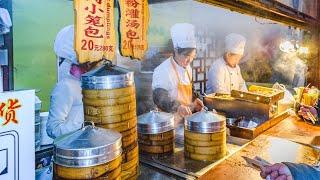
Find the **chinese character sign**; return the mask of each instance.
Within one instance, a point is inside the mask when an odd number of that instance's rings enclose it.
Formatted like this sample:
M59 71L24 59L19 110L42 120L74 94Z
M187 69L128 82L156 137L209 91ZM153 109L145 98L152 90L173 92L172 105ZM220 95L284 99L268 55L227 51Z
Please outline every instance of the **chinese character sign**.
M147 40L147 34L149 19L148 0L119 0L120 4L120 10L121 14L120 19L120 34L121 32L120 44L121 54L124 56L129 56L133 58L140 59L144 58L144 54L148 47Z
M74 0L75 16L75 47L79 62L82 63L90 61L91 62L97 61L103 58L113 60L115 53L116 44L114 22L114 0Z
M21 105L18 99L8 99L7 102L0 102L0 118L4 120L4 123L3 121L2 126L4 126L8 124L9 123L13 123L18 124L18 120L16 116L16 111L18 111L21 106Z
M35 90L23 90L19 91L0 92L0 96L0 180L8 180L31 179L35 179Z

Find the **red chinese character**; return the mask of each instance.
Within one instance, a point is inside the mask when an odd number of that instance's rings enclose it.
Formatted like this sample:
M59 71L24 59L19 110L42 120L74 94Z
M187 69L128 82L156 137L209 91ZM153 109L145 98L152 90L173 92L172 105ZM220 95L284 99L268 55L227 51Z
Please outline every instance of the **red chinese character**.
M90 13L95 14L97 10L96 4L92 4L92 7L90 11L89 8L90 7L85 7L85 10L89 11ZM98 8L99 11L103 13L104 11L102 9Z
M126 0L125 2L127 6L137 8L137 6L140 4L134 0Z
M132 39L138 39L139 37L138 35L137 37L137 32L134 31L130 29L130 30L126 32L126 34L127 38Z
M97 3L100 4L102 3L102 0L96 0Z
M103 35L99 35L99 29L96 29L91 26L89 26L89 27L85 29L85 36L95 38L103 38Z
M12 121L14 123L18 124L18 120L16 118L16 109L20 108L21 106L21 104L19 104L19 100L17 99L11 100L13 99L9 99L8 102L8 106L7 111L5 115L5 118L6 122L2 124L4 125L8 125L7 124Z
M129 19L128 21L127 19L126 26L127 27L131 27L136 29L140 26L139 22L135 19Z
M113 46L110 45L108 49L109 52L113 52Z
M132 18L139 18L139 10L137 9L128 9L130 10L126 10L126 16L130 16Z
M1 103L0 108L0 117L3 117L4 115L5 109L4 109L6 104L5 103Z
M88 15L86 18L86 22L87 20L86 24L90 24L94 26L101 27L103 27L103 24L100 23L101 17L97 16Z

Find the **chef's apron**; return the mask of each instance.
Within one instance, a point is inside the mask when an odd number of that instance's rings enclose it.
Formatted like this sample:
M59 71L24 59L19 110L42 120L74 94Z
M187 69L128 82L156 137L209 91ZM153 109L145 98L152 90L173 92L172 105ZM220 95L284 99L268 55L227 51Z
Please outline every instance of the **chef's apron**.
M171 59L171 63L175 72L178 81L177 90L178 90L176 100L179 101L180 104L188 106L189 105L192 103L192 79L188 71L187 72L188 77L190 82L189 84L184 84L182 83L178 72L175 64L173 61L173 59ZM175 137L176 137L175 141L180 144L184 144L184 118L182 117L176 112L174 115L175 122L179 122L177 126L175 128Z

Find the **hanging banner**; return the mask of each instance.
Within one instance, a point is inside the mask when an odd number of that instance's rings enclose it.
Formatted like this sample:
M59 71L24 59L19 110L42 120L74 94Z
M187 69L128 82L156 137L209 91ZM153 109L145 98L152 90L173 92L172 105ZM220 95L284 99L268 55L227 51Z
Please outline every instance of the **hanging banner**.
M147 40L147 33L148 29L149 17L148 0L119 0L121 16L120 14L120 48L122 56L129 56L136 59L142 59L148 47Z
M114 0L74 0L75 16L75 47L78 59L80 63L97 61L103 58L105 58L112 61L115 55L116 41L114 23Z

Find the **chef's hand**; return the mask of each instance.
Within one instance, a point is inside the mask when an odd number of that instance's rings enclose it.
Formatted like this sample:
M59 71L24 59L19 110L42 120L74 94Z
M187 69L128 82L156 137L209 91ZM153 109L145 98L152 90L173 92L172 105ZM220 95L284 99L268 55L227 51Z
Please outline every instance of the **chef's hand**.
M262 178L267 178L265 177L269 176L271 180L293 180L293 177L289 169L285 164L281 163L277 163L269 166L264 166L261 171L260 174Z
M192 114L192 112L189 106L181 105L180 105L177 110L178 114L182 117L184 117Z
M316 118L318 117L317 111L314 107L310 106L306 106L305 105L301 106L299 111L298 112L299 115L303 116L303 118L308 119L310 120L309 116L307 114L308 111L312 113L311 114Z
M190 109L193 111L197 111L195 112L201 111L204 107L204 105L202 101L198 98L196 99L195 99L191 105Z

